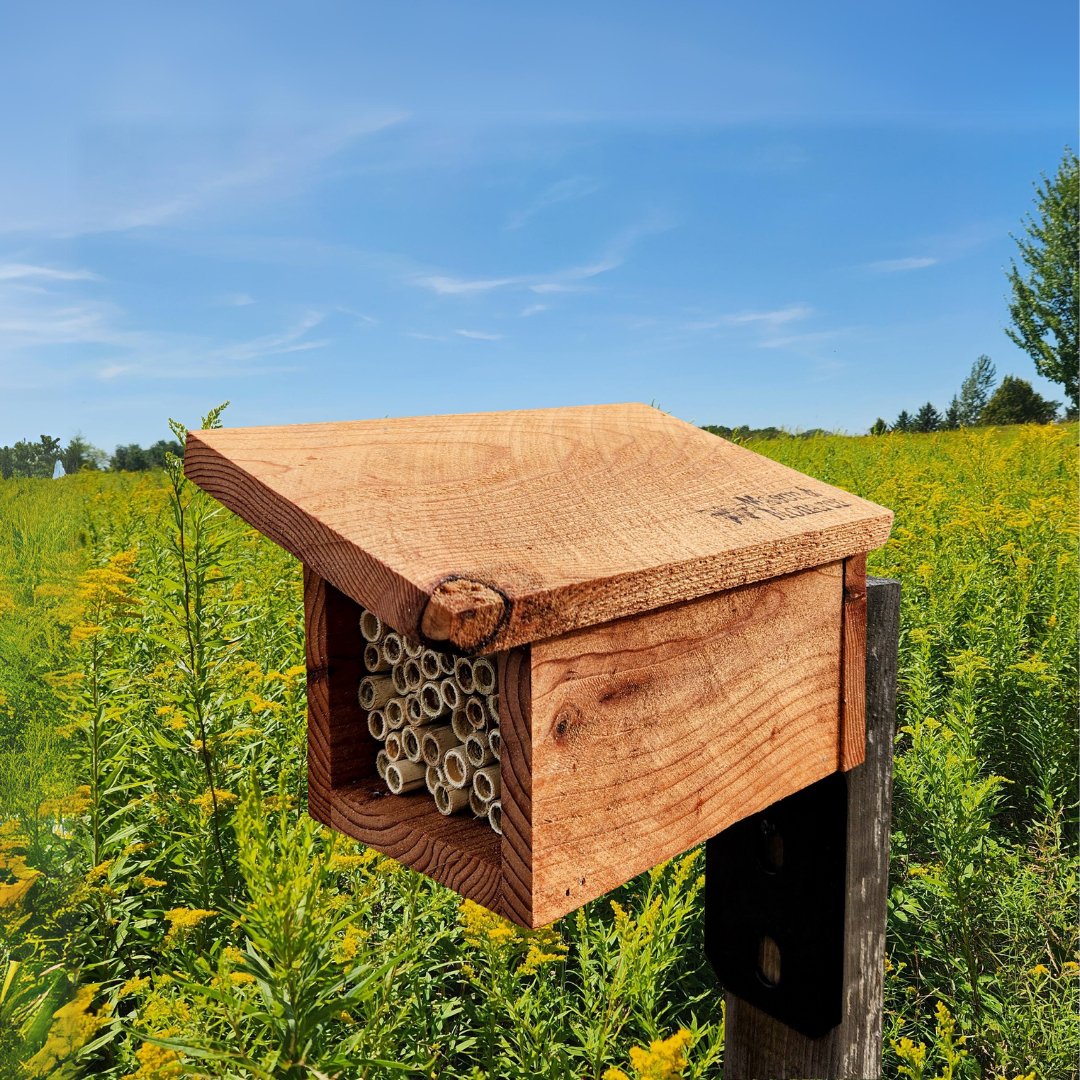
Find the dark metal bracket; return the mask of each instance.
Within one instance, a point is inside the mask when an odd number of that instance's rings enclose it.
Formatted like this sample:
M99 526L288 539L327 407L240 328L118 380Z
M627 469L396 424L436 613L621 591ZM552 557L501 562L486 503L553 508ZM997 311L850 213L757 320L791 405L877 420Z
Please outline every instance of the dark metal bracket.
M807 1037L818 1038L840 1023L843 1009L843 985L847 811L846 775L837 772L739 822L706 842L705 950L717 976L727 990Z

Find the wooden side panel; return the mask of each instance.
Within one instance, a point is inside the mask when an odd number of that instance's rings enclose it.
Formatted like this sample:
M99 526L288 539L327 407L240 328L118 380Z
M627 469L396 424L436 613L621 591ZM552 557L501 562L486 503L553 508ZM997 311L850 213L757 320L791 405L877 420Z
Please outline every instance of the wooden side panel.
M503 744L501 763L503 836L501 844L502 886L501 912L513 921L527 927L532 927L532 890L533 886L531 780L532 765L530 660L529 649L526 647L499 654L497 658L499 679L501 733Z
M366 729L366 718L357 701L356 695L362 668L362 645L358 628L359 611L355 603L306 567L304 571L308 721L309 813L318 820L330 825L330 794L332 788L374 772L375 747Z
M862 763L866 753L866 723L865 719L867 610L866 555L861 554L844 559L844 576L841 657L842 676L841 683L840 713L839 770L846 771Z
M721 831L724 827L837 770L838 756L843 565L836 563L531 645L533 923L550 922L658 863Z

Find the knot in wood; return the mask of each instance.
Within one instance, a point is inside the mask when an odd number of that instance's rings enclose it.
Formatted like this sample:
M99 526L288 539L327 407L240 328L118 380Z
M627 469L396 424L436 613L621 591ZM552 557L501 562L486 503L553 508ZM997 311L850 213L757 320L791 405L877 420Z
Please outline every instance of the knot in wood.
M424 609L420 622L420 633L431 642L448 644L465 653L478 652L493 641L508 619L510 611L510 601L501 591L486 583L463 577L450 577L439 583L433 591Z

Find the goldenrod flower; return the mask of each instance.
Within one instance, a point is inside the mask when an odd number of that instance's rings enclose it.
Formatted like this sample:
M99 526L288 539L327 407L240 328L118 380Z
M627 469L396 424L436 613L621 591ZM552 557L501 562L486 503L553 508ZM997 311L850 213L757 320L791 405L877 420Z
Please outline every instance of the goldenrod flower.
M179 936L199 925L203 920L217 914L216 910L196 909L180 907L171 909L165 913L165 919L170 923L170 928L166 936L166 943L171 943Z
M205 817L210 817L214 812L216 799L216 808L220 810L239 801L239 797L231 792L215 788L212 793L209 788L201 795L190 800L191 804L197 806Z

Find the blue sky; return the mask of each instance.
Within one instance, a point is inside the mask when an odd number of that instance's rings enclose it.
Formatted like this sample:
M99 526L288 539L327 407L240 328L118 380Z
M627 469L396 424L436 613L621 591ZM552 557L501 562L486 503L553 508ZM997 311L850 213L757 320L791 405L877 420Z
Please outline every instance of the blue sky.
M164 437L168 415L189 422L226 397L232 425L643 400L694 422L860 430L930 398L943 408L980 352L1060 400L1001 331L1007 320L1005 269L1039 172L1053 172L1076 131L1077 19L1074 3L741 4L709 3L94 4L6 5L0 17L4 167L0 172L0 441L79 431L99 446Z

